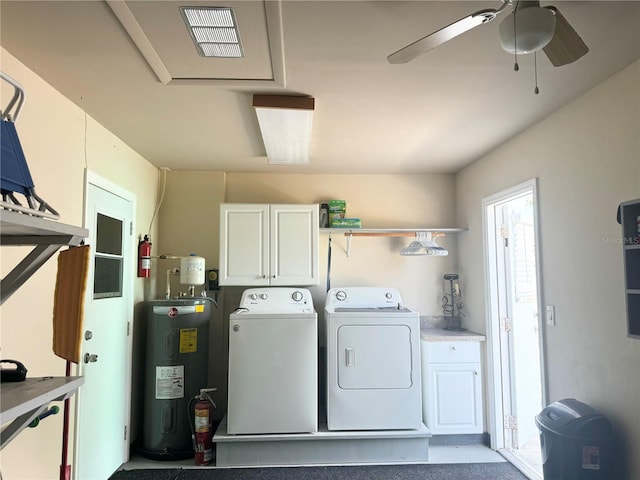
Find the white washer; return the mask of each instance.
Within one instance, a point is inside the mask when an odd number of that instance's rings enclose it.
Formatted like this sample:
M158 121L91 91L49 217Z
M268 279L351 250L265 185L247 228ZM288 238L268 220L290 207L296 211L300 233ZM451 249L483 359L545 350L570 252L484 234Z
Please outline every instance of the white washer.
M326 297L325 314L327 349L327 426L329 430L377 430L418 429L422 428L420 350L420 322L418 313L404 307L398 290L390 288L368 287L331 288Z
M305 288L249 288L243 293L239 308L230 315L227 432L231 434L256 434L317 432L317 314L314 309L311 294Z

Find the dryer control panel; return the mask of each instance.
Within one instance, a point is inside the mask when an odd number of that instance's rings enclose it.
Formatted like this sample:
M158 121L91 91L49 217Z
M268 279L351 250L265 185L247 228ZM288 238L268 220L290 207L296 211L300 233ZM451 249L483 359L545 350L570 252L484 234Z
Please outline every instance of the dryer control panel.
M245 290L241 298L239 308L252 313L310 313L314 312L312 297L309 289L290 287L270 287L268 288L254 288Z
M334 308L392 308L403 309L402 299L398 290L394 288L376 287L346 287L344 288L331 288L327 294L325 307Z

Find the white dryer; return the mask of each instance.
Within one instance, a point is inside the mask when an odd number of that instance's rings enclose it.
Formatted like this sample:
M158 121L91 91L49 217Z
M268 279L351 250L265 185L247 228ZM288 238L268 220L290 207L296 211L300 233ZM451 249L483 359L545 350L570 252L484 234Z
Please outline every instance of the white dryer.
M242 295L239 308L230 315L227 429L228 434L259 434L317 432L318 424L317 403L317 317L309 290L300 288L248 288Z
M396 289L373 287L330 288L326 298L325 311L327 361L327 426L329 430L377 430L418 429L422 428L420 352L420 322L418 313L404 307L399 293Z

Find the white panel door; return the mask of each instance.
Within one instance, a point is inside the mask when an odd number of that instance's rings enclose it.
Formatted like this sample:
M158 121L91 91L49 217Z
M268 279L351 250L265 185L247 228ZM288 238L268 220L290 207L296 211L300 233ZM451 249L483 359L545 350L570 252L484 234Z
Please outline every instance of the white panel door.
M412 385L412 372L410 328L405 325L343 325L338 330L338 346L337 350L338 360L338 386L343 389L409 389Z
M86 378L76 397L76 422L74 478L79 480L107 478L128 459L128 442L126 430L129 422L130 342L127 325L132 321L133 309L132 297L134 269L134 247L131 231L134 208L132 200L124 198L92 183L88 183L85 207L85 225L89 231L88 243L91 247L91 259L85 303L84 326L85 333L82 345L82 356L88 355L91 361L87 362L82 361L78 367L79 374Z

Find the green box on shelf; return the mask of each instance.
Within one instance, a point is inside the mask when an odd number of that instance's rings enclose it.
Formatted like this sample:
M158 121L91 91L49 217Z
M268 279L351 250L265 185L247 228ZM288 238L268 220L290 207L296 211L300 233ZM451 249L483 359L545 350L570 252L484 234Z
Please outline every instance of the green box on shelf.
M333 212L329 213L329 222L332 227L336 223L334 222L341 220L345 218L345 213L343 212Z
M331 227L338 228L361 228L361 220L358 218L337 218L332 221Z
M346 201L344 200L329 200L328 206L329 208L329 213L342 213L346 212Z

